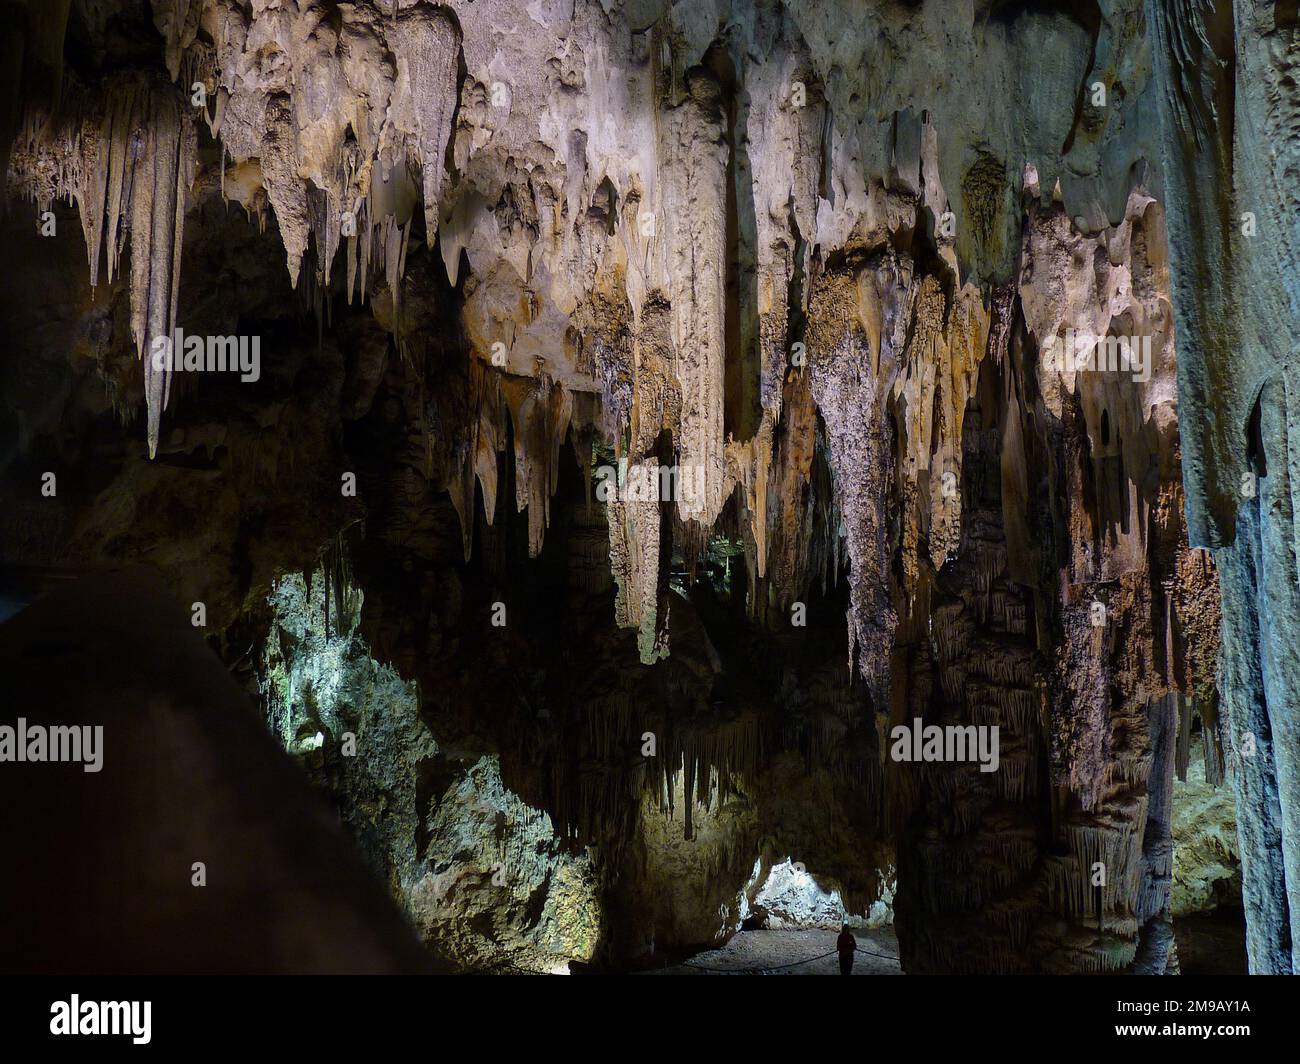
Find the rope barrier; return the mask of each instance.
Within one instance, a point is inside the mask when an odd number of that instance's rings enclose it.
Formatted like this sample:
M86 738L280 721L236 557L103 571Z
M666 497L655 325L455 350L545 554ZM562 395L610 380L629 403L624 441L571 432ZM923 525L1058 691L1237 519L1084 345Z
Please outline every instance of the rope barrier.
M900 957L893 955L887 955L864 949L861 947L856 947L855 952L864 953L876 957L896 962L900 961Z
M833 950L828 953L781 965L769 966L754 968L718 968L701 965L689 961L683 962L685 966L700 970L731 974L739 972L754 972L759 971L764 972L777 971L809 963L835 955L839 951Z
M828 958L837 955L839 950L835 949L826 953L781 965L752 967L722 968L703 965L688 960L681 963L681 966L712 973L731 974L767 973L781 971ZM527 975L538 975L542 973L521 968L508 961L499 961L479 970L484 974L493 974L505 971ZM898 963L899 957L879 953L857 946L855 952Z
M683 962L683 966L703 971L725 974L740 974L758 972L773 972L796 967L836 955L839 950L832 950L824 954L785 964L780 965L749 968L720 968L707 966L689 961ZM878 958L898 962L898 957L878 953L859 947L855 947L855 952L870 955Z

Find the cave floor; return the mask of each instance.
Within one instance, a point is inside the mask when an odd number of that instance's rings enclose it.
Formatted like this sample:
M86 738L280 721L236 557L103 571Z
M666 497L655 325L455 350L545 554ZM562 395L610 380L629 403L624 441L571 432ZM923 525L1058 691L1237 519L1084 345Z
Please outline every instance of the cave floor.
M837 932L828 930L756 930L739 932L722 948L696 954L684 963L650 971L644 974L761 974L838 975L838 959L833 955ZM901 975L896 937L891 927L853 930L859 949L853 968L853 975ZM825 953L833 954L816 960L807 960Z
M819 957L834 950L837 932L828 930L755 930L738 932L724 947L696 954L683 963L645 971L639 974L759 974L830 975L839 974L836 956ZM1174 923L1183 975L1246 973L1241 913L1181 917ZM892 926L872 930L854 929L859 949L853 969L853 975L899 975L898 944Z

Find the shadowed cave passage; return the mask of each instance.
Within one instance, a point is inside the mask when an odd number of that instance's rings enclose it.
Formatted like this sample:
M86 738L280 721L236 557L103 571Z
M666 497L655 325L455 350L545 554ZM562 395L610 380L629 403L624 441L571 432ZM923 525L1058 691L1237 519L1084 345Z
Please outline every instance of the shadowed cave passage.
M609 625L616 597L600 503L587 504L580 466L565 446L545 545L537 560L527 559L527 517L499 507L496 527L479 522L470 564L462 568L456 528L448 529L449 572L418 586L367 536L343 537L351 596L335 592L325 563L310 580L288 577L271 597L265 692L274 729L312 777L338 797L344 818L371 847L372 864L396 889L429 942L470 966L562 967L570 963L639 967L718 940L766 913L763 890L781 882L771 869L794 856L819 876L820 889L807 878L782 912L791 926L831 926L848 916L885 920L892 859L881 826L878 742L866 699L846 682L843 595L809 605L810 640L767 631L745 618L745 558L715 540L696 563L673 560L660 600L675 632L670 656L649 666L639 662L637 633ZM424 612L443 581L455 581L463 610L412 640L386 620ZM349 727L367 753L349 760L336 740ZM390 677L386 695L376 700L376 669ZM377 665L381 647L391 649L392 670ZM513 473L503 465L500 490L509 493ZM504 624L493 626L495 603L505 605Z
M519 4L516 0L282 5L134 0L20 3L4 47L16 65L0 104L7 255L0 274L0 615L30 692L47 660L114 660L130 642L127 608L92 654L58 634L76 597L143 565L171 602L136 609L177 621L197 671L130 679L118 724L202 726L214 704L185 685L224 674L221 712L243 705L263 729L255 787L288 787L303 818L312 792L343 826L304 836L355 852L342 881L371 968L429 965L456 971L592 972L661 969L721 948L764 967L847 923L896 942L897 968L910 973L1162 973L1240 970L1243 923L1249 971L1291 972L1297 947L1296 572L1287 366L1293 361L1294 5L804 2ZM246 807L199 803L198 823L169 821L174 801L113 778L125 817L161 817L177 847ZM901 760L895 732L915 725L998 743L995 770L953 751ZM209 353L228 338L259 356L255 374L151 358L178 329ZM94 928L96 965L148 962L126 948L149 901L124 895L116 929ZM292 954L250 935L221 970L292 968ZM211 773L238 790L240 746L232 740ZM67 681L65 711L92 713L94 691ZM286 860L267 881L310 879L317 865ZM291 818L263 841L299 859ZM105 833L139 831L103 808ZM303 966L338 970L340 957L311 954ZM1122 350L1141 366L1092 358Z

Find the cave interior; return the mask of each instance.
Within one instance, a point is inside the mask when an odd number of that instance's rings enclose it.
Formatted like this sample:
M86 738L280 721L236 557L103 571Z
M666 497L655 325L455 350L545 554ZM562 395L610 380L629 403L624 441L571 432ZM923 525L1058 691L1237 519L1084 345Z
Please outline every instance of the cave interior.
M103 726L102 765L0 765L8 870L0 897L31 914L3 949L6 970L580 972L832 969L840 928L856 934L860 974L1291 973L1300 963L1300 548L1290 419L1299 324L1300 19L1286 3L958 0L12 0L4 5L0 323L0 668L11 678L0 759L41 725Z

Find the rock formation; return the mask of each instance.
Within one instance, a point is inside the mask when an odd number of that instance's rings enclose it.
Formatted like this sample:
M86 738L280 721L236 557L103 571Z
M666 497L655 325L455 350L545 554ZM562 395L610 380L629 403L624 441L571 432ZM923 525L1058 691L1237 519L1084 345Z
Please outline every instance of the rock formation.
M1252 971L1291 972L1300 936L1300 717L1294 704L1300 605L1288 437L1294 321L1291 216L1295 20L1264 4L839 0L445 0L104 0L43 7L31 0L15 96L0 100L12 257L0 307L15 345L0 374L0 560L19 599L65 575L142 561L161 570L286 749L321 789L434 957L466 970L630 968L719 943L750 919L803 926L894 918L905 972L1175 972L1178 887L1179 785L1196 731L1205 787L1232 786ZM996 763L897 755L913 725L997 738Z

